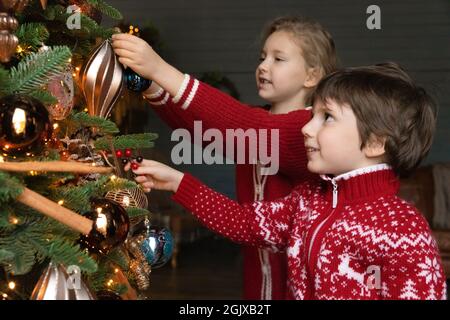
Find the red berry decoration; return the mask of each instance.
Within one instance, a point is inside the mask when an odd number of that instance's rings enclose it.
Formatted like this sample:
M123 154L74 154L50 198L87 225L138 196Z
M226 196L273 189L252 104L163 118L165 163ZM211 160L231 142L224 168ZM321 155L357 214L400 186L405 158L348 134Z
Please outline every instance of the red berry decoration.
M116 152L116 156L119 158L120 158L124 155L123 154L122 150L117 150Z
M132 163L131 166L132 170L137 170L139 167L140 166L136 163Z
M125 156L127 157L131 157L132 153L132 150L130 149L126 149L125 152Z

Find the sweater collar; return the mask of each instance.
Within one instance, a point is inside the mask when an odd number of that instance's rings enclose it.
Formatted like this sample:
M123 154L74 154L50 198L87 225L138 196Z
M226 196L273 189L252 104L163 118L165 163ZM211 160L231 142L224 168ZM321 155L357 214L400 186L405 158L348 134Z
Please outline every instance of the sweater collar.
M390 166L383 163L354 170L334 177L330 177L326 175L321 175L322 179L328 182L328 187L326 192L327 198L331 200L334 209L338 203L358 201L367 198L376 198L385 195L391 195L397 193L399 186L399 182L395 174Z

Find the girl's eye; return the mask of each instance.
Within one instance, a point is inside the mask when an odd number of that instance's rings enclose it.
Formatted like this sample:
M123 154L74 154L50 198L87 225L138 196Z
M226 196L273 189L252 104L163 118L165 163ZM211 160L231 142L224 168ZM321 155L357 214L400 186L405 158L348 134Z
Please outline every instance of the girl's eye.
M280 58L276 57L278 58L275 58L275 61L284 61L284 59Z
M264 61L266 57L264 56L260 56L259 60L260 62Z

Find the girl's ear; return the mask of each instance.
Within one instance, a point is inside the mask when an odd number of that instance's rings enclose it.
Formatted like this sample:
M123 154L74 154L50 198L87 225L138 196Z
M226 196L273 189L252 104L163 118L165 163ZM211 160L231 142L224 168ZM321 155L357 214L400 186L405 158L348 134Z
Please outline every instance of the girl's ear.
M386 153L385 149L385 145L386 139L384 138L376 137L375 135L371 135L363 149L364 155L368 158L374 158L383 157Z
M322 73L319 67L310 67L309 69L308 67L306 78L304 83L304 87L309 88L311 88L316 87L322 77Z

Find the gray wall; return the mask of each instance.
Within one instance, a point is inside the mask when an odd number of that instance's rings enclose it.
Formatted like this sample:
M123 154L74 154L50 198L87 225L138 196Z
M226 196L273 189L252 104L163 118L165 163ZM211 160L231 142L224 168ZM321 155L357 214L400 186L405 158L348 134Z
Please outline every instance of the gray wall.
M128 22L143 26L146 21L151 21L159 30L166 45L164 55L167 60L183 71L195 75L205 71L214 70L222 71L234 81L241 94L241 100L252 103L261 102L256 95L253 73L258 60L259 34L264 24L275 16L294 13L300 13L315 19L322 23L331 33L335 40L342 65L347 66L363 65L389 60L398 62L411 72L414 77L437 97L440 109L437 135L427 162L431 163L450 160L449 142L450 132L449 122L450 118L450 3L446 0L419 0L377 1L355 0L332 1L308 0L240 0L198 0L132 1L109 0L108 2L120 10ZM190 169L196 174L231 195L234 186L231 179L233 169L220 167L206 173L203 167ZM366 8L373 3L381 7L382 29L371 31L366 28ZM151 119L148 127L161 129L157 119Z

